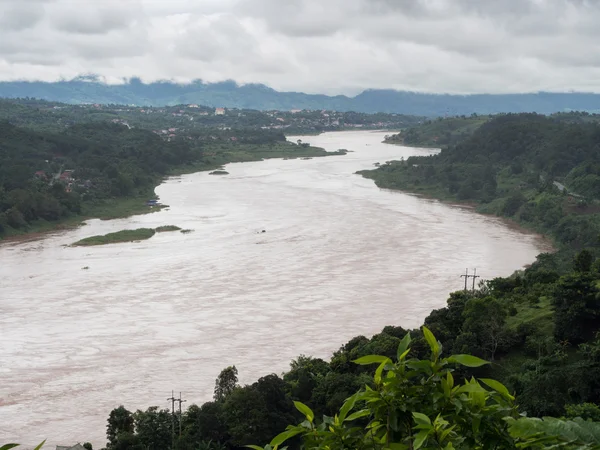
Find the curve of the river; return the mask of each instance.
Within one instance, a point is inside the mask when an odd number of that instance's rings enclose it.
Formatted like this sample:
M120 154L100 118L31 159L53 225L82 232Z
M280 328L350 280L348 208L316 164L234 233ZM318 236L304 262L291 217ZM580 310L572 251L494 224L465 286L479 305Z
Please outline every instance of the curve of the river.
M46 437L50 445L92 441L95 447L105 445L105 422L111 409L121 404L133 410L155 405L167 408L171 390L181 391L189 403L210 400L216 375L224 366L236 364L242 382L251 382L265 374L284 371L292 358L304 353L325 358L355 335L372 335L388 324L416 327L431 310L444 305L449 291L460 289L465 267L476 267L484 279L507 274L533 261L542 244L535 236L511 228L495 218L402 193L378 189L371 181L354 174L356 170L373 167L373 163L431 151L382 144L383 133L356 131L302 138L327 150L352 149L348 155L304 160L272 160L228 165L229 177L200 173L171 178L156 189L160 197L171 208L152 214L111 221L94 220L76 230L53 234L37 241L0 245L0 440L35 444ZM64 246L84 237L122 229L169 224L196 230L191 234L161 233L144 242L86 248Z

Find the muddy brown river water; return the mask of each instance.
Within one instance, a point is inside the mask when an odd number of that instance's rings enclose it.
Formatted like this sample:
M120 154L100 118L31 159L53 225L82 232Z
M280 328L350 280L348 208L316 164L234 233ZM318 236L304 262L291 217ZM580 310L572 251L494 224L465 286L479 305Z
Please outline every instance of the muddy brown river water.
M432 309L444 306L448 292L460 289L465 267L476 267L483 278L507 275L533 261L544 245L536 236L511 228L498 219L403 193L378 189L373 182L354 174L356 170L371 168L374 163L432 151L381 144L384 132L355 131L301 138L329 150L352 149L347 155L305 160L275 160L227 165L230 175L221 177L200 173L171 178L156 189L159 196L170 208L157 213L110 221L92 220L79 229L53 234L33 242L7 243L0 246L0 443L13 441L31 445L48 438L48 446L91 441L96 449L104 445L106 420L111 410L121 404L133 410L155 405L167 408L171 390L181 391L188 404L210 400L218 371L235 363L242 383L252 382L262 375L285 371L291 359L303 353L326 358L349 339L360 334L370 336L388 324L417 327ZM64 246L85 237L124 229L171 224L194 230L191 234L161 233L147 241L86 248Z

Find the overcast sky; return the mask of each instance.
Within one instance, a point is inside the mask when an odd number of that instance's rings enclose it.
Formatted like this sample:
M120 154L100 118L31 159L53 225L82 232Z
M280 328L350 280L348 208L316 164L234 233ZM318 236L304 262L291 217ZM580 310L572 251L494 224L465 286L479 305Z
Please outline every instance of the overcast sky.
M600 0L0 0L0 80L29 79L54 80L89 73L99 74L111 82L134 76L150 81L159 79L221 81L229 78L242 83L264 83L276 89L333 94L354 94L366 88L387 88L433 92L468 93L478 92L585 91L600 92Z

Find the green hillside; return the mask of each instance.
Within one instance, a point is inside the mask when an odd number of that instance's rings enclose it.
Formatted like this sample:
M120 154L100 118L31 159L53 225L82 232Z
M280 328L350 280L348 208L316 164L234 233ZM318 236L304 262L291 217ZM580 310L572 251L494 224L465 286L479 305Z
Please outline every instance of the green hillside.
M482 117L474 116L469 118L463 117L441 118L434 120L429 120L419 125L410 127L404 131L400 133L388 136L384 140L385 143L419 147L429 147L438 148L453 144L468 137L483 124L490 119L488 116Z

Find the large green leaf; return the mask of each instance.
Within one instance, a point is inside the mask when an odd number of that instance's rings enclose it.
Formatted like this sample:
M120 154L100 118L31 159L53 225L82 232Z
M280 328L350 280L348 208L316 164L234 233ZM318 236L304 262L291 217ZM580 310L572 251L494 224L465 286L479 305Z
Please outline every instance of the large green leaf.
M483 393L487 392L485 389L478 384L474 383L470 383L462 386L456 391L459 393Z
M492 389L506 397L512 400L514 400L514 398L503 384L493 379L481 378L480 381L482 382Z
M490 364L489 362L477 357L471 355L461 354L456 354L458 355L453 355L448 358L448 361L454 363L458 363L465 366L470 367L479 367L486 364Z
M403 360L402 356L408 349L409 344L410 346L411 340L410 332L406 333L406 334L399 344L397 351L397 355L398 361Z
M354 406L357 400L358 394L358 393L347 399L340 409L339 418L340 423L344 422L348 413Z
M428 431L422 430L416 436L413 444L413 448L416 450L420 449L423 445L427 439L428 435Z
M7 444L6 444L1 447L0 446L0 450L8 450L13 448L19 446L19 444L11 443Z
M312 410L306 405L301 402L298 401L294 401L294 404L297 410L301 413L312 423L314 418L314 414Z
M376 370L374 377L375 384L378 385L381 383L382 374L384 369L386 365L392 362L388 357L387 359L380 364Z
M519 442L519 448L555 448L576 449L596 449L600 448L600 423L596 422L588 421L578 418L571 420L565 420L549 417L537 418L522 417L518 419L509 418L505 419L508 422L510 435ZM539 447L541 443L549 445L545 447ZM555 444L553 447L549 446Z
M385 356L377 355L368 355L359 358L353 361L351 362L353 362L360 365L366 365L378 363L379 364L386 361L389 361L389 358Z
M429 345L430 348L434 356L437 357L439 354L440 349L439 344L436 339L432 332L425 326L423 326L422 329L424 336L425 339Z
M355 412L346 418L346 421L352 421L357 419L360 418L368 416L372 413L369 409L364 409Z
M275 448L277 447L287 440L305 431L303 429L293 428L295 429L287 430L274 437L270 443L271 446Z
M35 448L34 450L40 450L43 446L45 444L46 440L45 440L42 442L36 447Z
M413 412L412 414L414 419L417 424L422 425L431 425L431 421L428 416L422 413L417 412Z

